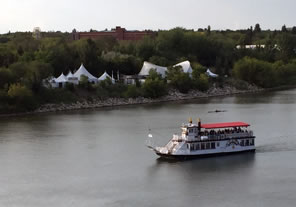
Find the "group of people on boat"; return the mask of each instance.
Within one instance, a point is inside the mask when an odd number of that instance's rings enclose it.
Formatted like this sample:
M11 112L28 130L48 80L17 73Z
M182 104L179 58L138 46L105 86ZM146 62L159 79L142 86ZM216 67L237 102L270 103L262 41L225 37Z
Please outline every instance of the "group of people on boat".
M202 136L217 135L231 134L238 133L248 133L248 130L244 130L239 127L238 128L234 127L236 128L221 130L219 129L218 131L212 130L208 131L208 130L203 131L205 132L200 132L201 137Z

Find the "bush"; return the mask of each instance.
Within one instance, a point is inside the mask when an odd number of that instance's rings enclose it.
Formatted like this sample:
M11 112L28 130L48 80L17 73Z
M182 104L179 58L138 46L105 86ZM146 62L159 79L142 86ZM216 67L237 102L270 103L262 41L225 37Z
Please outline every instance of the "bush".
M167 73L167 78L169 81L169 85L183 93L187 93L189 90L193 88L193 86L191 78L190 78L188 73L184 73L181 66L176 66L178 67L169 67Z
M25 86L24 86L20 84L11 84L8 91L8 96L13 102L18 110L22 111L25 110L31 110L35 109L38 105L35 99L34 99L32 91Z
M199 90L201 91L205 91L209 89L209 79L207 75L205 74L200 74L197 79L193 79L194 82L193 83L194 87Z
M141 89L137 87L134 85L129 85L127 89L124 93L124 97L129 98L134 98L138 97L142 95Z
M235 63L233 71L233 75L238 78L242 80L244 80L252 84L255 84L262 87L272 87L276 85L277 83L276 77L271 63L253 58L245 57Z
M167 86L166 84L159 74L157 74L157 72L153 70L150 70L148 78L146 80L142 86L143 92L144 97L157 98L167 94Z

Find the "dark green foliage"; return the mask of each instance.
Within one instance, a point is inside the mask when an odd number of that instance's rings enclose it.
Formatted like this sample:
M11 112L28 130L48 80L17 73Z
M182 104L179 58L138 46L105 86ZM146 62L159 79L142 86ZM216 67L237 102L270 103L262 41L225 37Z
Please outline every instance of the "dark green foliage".
M280 85L284 85L295 84L296 78L296 62L292 61L292 62L286 64L282 61L277 62L273 64L265 61L259 60L252 58L245 57L236 63L233 70L234 76L238 78L257 85L263 87L272 87Z
M257 85L263 87L271 87L276 85L275 80L275 74L271 64L267 62L259 60L252 58L245 57L237 62L234 66L233 72L236 78L237 77L238 78Z
M193 88L193 82L188 73L184 73L181 66L178 66L174 67L169 67L167 73L167 80L169 81L169 85L170 85L174 88L178 89L179 91L183 93L187 93L189 90Z
M167 94L167 88L166 84L159 74L158 74L153 70L151 70L148 77L142 86L143 94L146 97L153 98L157 98Z
M138 87L134 85L130 85L126 88L128 89L124 92L124 97L129 98L135 98L143 95L142 94L141 88Z
M37 104L36 100L34 99L32 91L25 86L18 83L16 84L11 84L7 93L10 100L8 101L11 102L16 107L16 111L21 111L32 110L36 108Z
M113 97L132 97L143 96L156 98L166 94L168 87L173 87L184 93L193 88L206 91L212 83L223 86L224 82L223 76L233 76L242 80L264 87L271 87L296 83L295 61L296 57L296 26L290 32L284 24L281 31L262 30L259 24L243 30L233 31L229 30L221 31L211 30L211 26L195 31L182 28L177 28L167 31L160 31L153 37L147 37L138 41L118 41L112 37L95 40L87 39L72 41L69 33L53 32L43 32L40 40L33 39L31 32L19 32L0 35L0 111L32 110L40 104L51 102L64 102L68 100L76 101L78 96L86 98L95 94L100 98ZM137 86L125 86L121 84L111 84L107 81L94 85L82 80L79 86L68 85L62 90L50 90L42 88L42 80L53 75L57 78L63 71L65 75L69 70L76 71L82 62L92 75L98 76L106 72L111 75L112 70L116 78L118 70L120 74L131 75L138 73L144 61L149 61L160 66L171 66L188 59L192 63L193 73L191 78L180 70L170 69L168 75L169 85L156 74L152 74L141 87L138 81ZM24 90L19 88L24 87L32 93L26 101L8 96L9 88L17 85L20 91ZM214 68L215 73L219 74L220 79L216 80L209 79L205 74L206 68ZM247 86L238 80L235 80L231 83L243 89ZM257 48L251 49L243 48L248 44L257 45ZM237 49L236 45L241 45L242 49ZM20 106L21 101L27 103Z

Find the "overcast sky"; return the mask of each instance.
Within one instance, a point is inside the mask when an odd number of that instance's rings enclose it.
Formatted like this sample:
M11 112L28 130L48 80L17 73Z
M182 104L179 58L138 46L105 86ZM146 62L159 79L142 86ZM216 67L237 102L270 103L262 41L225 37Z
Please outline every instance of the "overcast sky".
M20 31L32 31L34 27L40 27L42 31L72 31L73 27L80 31L85 31L91 29L102 30L106 28L110 29L116 26L122 26L129 30L135 30L150 29L154 30L163 29L170 29L178 26L190 29L206 28L209 24L212 29L237 29L246 28L253 26L258 22L263 29L280 29L284 24L288 27L296 25L296 0L1 0L0 5L0 33Z

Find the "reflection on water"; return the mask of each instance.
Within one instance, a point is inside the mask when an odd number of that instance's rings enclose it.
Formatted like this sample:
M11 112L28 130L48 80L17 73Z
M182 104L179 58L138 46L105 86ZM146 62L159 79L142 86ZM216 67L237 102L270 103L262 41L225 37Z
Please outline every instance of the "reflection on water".
M162 206L166 207L185 206L294 206L296 189L296 165L294 161L296 154L296 135L294 129L296 125L296 90L289 90L256 94L209 98L189 101L109 108L8 118L0 118L0 206L46 206ZM195 119L199 117L205 122L243 121L251 123L256 137L256 153L250 153L181 161L163 161L144 145L149 127L154 133L157 143L164 144L168 142L172 134L180 131L179 126L187 120L189 116ZM228 111L224 113L207 113L216 109Z

